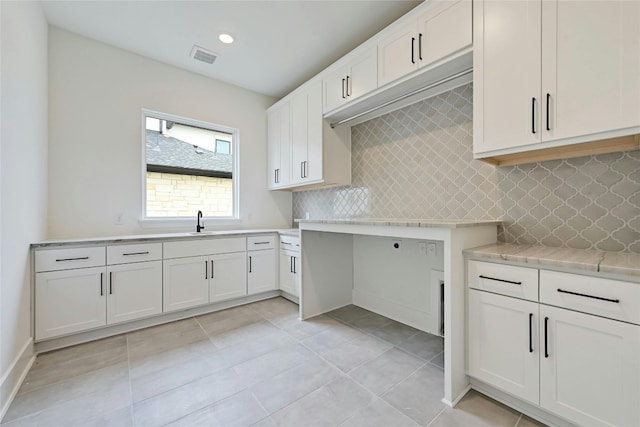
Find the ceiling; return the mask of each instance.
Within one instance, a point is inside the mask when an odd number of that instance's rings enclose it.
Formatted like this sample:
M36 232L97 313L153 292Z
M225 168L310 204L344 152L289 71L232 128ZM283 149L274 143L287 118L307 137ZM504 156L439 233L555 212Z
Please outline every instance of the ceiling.
M64 1L48 0L41 3L50 24L117 47L181 68L277 98L285 95L420 3L414 0L334 0L312 1L299 0L223 1L144 1L140 0L118 1ZM218 57L213 64L206 64L193 59L189 56L194 44L217 53ZM223 32L231 34L236 41L228 46L218 40L218 35Z

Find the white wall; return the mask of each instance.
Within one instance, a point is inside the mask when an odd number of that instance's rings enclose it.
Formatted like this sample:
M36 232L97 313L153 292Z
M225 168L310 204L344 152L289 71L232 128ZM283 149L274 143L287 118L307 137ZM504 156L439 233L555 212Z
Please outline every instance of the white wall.
M29 243L46 237L47 179L47 49L48 27L39 2L0 2L1 38L1 57L0 182L0 378L0 417L4 414L7 404L30 360L31 353L30 280Z
M231 127L238 128L240 136L240 211L242 222L232 228L291 227L291 194L267 191L267 148L266 109L275 99L163 64L80 36L51 26L49 36L49 234L50 238L134 234L159 231L141 228L138 221L141 215L142 175L141 109L145 108ZM114 225L114 216L123 212L123 225Z

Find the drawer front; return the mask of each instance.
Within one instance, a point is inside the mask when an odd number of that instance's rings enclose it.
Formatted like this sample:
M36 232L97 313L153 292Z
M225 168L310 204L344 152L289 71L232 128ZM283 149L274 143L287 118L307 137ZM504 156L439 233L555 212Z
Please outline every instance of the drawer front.
M144 243L142 244L132 244L107 246L107 264L109 265L148 261L162 260L162 243Z
M282 235L281 237L280 235L280 247L282 250L286 250L299 252L300 248L300 241L299 237L289 236Z
M247 237L247 251L258 250L262 250L271 249L275 248L276 236L274 235L263 235L259 236L253 236Z
M468 260L467 283L470 288L478 289L532 301L538 301L538 270L535 269L480 261Z
M543 303L636 324L640 324L640 284L607 279L545 270L540 270L540 302Z
M242 237L234 238L220 238L210 239L200 237L194 240L167 242L163 243L163 247L164 259L188 257L227 253L240 252L246 251L246 238Z
M41 250L35 251L35 272L54 271L81 268L103 266L105 265L106 255L106 251L103 245L98 247L69 248L61 249Z

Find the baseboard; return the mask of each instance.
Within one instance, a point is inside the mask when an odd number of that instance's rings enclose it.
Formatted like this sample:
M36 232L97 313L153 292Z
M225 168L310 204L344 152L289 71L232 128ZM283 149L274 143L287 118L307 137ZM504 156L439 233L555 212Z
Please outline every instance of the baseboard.
M33 339L30 337L12 363L8 371L4 374L0 380L0 420L1 422L18 392L26 376L35 360L36 356L34 349Z
M576 427L576 425L554 415L544 410L539 407L523 401L477 379L471 378L471 388L478 391L483 394L518 411L551 427Z
M455 407L471 389L471 385L468 385L462 392L461 394L452 401L443 398L442 401L445 404L450 407Z

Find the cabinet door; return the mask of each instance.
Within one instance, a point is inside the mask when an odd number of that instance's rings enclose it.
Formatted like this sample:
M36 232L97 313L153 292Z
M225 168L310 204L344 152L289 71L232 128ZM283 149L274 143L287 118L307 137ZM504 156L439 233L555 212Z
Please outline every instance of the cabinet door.
M346 82L349 71L348 67L341 67L341 68L331 73L323 79L324 97L324 112L330 111L342 105L347 102L347 89Z
M527 401L537 405L539 398L539 355L540 351L538 343L538 304L536 303L471 289L469 293L468 325L469 343L469 375L474 377Z
M528 0L526 1L474 1L474 55L473 152L478 153L536 143L541 140L541 58L541 0Z
M283 104L277 109L268 112L268 181L270 189L275 189L288 185L290 180L290 154L291 149L290 142L290 113L289 102Z
M597 426L640 426L640 344L640 326L620 322L558 308L540 305L541 350L540 355L540 406L580 425Z
M472 45L472 2L468 0L461 0L454 3L443 4L444 10L440 9L433 12L429 11L420 17L418 23L418 55L420 67L429 65L447 56Z
M208 257L204 256L199 257L193 257L173 259L163 261L163 311L166 312L184 309L209 303L209 278L210 270Z
M298 183L321 180L323 176L323 128L322 105L322 82L318 81L302 92L296 95L291 102L291 130L292 142L291 182Z
M356 99L361 96L373 91L378 88L378 76L377 53L377 49L373 47L356 58L350 64L349 77L347 89L348 100L351 101Z
M249 295L278 289L277 280L276 267L275 250L266 250L262 251L252 251L247 253L248 265L247 286Z
M107 324L113 324L137 319L162 313L162 261L145 262L116 265L107 267L108 279L107 304Z
M299 266L299 254L291 251L281 251L280 258L280 289L294 296L299 297L298 281L299 273L298 274Z
M246 263L247 261L246 252L238 253L215 255L210 257L210 275L209 290L210 302L215 302L235 298L242 297L247 295L247 274Z
M36 273L35 286L35 339L40 340L82 331L106 325L106 290L105 267L88 268L41 273Z
M380 86L387 84L418 69L418 39L415 20L412 22L391 32L379 41L378 46L378 77Z
M592 1L582 2L558 0L542 2L542 86L545 102L548 93L550 113L549 124L550 131L546 130L546 104L543 140L559 139L624 128L640 125L640 14L640 1Z

